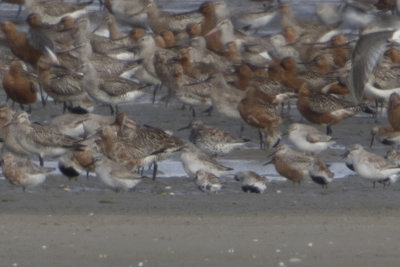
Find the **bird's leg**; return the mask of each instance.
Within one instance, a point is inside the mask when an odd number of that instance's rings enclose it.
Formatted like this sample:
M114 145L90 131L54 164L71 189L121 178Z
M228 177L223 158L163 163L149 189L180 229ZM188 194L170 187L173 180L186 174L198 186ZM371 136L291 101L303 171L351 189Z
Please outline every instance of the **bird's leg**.
M264 138L264 136L261 130L261 129L258 130L259 134L260 144L260 149L262 150L265 145Z
M326 128L326 134L330 136L332 135L332 130L330 125L327 125Z
M156 103L155 102L155 98L156 98L157 91L161 89L162 84L156 84L154 87L152 99L152 104Z
M208 117L209 115L210 117L213 110L213 106L211 105L210 107L203 111L203 113L207 113Z
M111 114L112 115L114 115L114 109L112 105L110 104L109 106Z
M46 104L46 100L44 96L42 87L40 85L40 93L42 105L44 107Z
M65 112L67 109L67 104L65 100L63 103L63 114L65 114Z
M154 182L156 179L158 168L157 162L153 162L154 167L153 168L153 175L152 178Z
M190 106L189 110L193 111L192 112L192 118L196 118L196 114L195 109L193 106Z
M240 128L239 134L239 138L243 138L242 137L244 129L244 127L243 123L241 123Z
M20 14L22 10L22 5L19 5L18 11L16 17L17 18Z

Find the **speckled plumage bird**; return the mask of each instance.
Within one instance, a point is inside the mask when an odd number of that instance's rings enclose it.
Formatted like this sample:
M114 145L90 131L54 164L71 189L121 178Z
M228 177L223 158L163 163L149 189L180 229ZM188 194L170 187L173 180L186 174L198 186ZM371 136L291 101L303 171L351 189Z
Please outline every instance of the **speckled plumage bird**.
M373 110L364 103L357 104L346 100L340 99L334 96L313 91L304 86L300 90L298 96L297 107L303 117L313 123L323 125L327 127L327 134L332 134L331 125L335 124L362 111L368 113L373 113Z
M195 182L201 191L206 192L210 192L215 193L221 190L222 186L220 181L218 177L215 175L211 173L207 172L203 170L200 170L196 172Z
M351 162L355 172L362 178L372 181L374 188L376 182L384 183L385 184L393 182L397 180L400 173L400 168L395 164L379 155L366 151L361 144L356 144L348 149L346 158Z
M134 189L136 185L142 181L141 176L138 174L133 172L127 167L119 162L110 159L103 155L96 158L95 162L95 168L96 176L106 185L118 192L122 190L125 191L129 191Z
M17 141L21 146L24 149L30 153L39 157L40 164L42 167L44 163L43 160L44 156L59 156L69 151L78 150L84 146L77 140L65 135L59 133L51 128L50 127L35 123L30 123L29 116L26 112L18 112L15 116L11 124L16 124L12 131Z
M266 184L267 180L256 173L252 171L244 171L235 174L235 179L236 181L240 181L242 184L241 188L244 192L251 193L264 193L267 188Z
M38 166L33 163L29 160L23 159L18 159L11 153L7 152L1 156L0 163L4 175L9 182L14 185L22 186L24 192L27 187L34 187L39 185L43 183L48 175L56 169L52 168L49 168Z
M249 140L242 139L231 135L223 130L213 127L205 125L201 120L197 119L192 120L188 126L180 129L181 130L189 128L191 129L189 140L194 144L200 149L205 152L211 155L222 155L227 154L233 150L240 148L246 145Z

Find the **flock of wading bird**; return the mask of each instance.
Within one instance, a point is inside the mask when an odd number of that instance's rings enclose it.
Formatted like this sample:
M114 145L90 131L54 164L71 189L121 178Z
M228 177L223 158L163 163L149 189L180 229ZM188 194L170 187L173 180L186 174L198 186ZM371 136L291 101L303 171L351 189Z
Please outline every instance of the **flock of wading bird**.
M400 141L399 77L399 49L396 45L400 40L396 7L385 1L367 4L361 2L316 4L314 20L304 20L296 16L290 3L276 3L239 11L229 8L225 2L205 2L192 12L176 13L160 10L153 0L100 0L100 10L93 11L88 2L68 3L53 1L1 1L20 5L15 17L26 16L26 24L17 26L11 21L1 21L1 76L4 93L20 108L14 109L5 104L0 107L1 135L3 145L0 163L5 177L10 182L23 188L40 185L53 170L44 166L44 159L58 158L60 171L69 178L77 177L83 173L95 172L100 181L117 191L133 189L142 179L143 169L153 168L153 179L157 179L157 163L178 154L186 172L203 191L215 192L221 190L220 176L232 171L218 162L216 157L246 146L248 141L206 124L195 117L194 107L202 107L210 113L214 112L242 121L258 130L260 139L260 148L274 151L271 161L279 174L296 184L308 178L326 188L335 175L317 156L334 143L331 126L359 112L376 113L373 103L386 107L390 126L375 126L371 134L385 144L397 145ZM174 99L191 107L194 119L187 128L191 129L189 142L184 142L167 131L140 123L117 109L120 104L134 105L138 98L147 93L157 104ZM385 157L366 151L360 143L347 149L345 164L363 178L386 185L395 181L400 173L400 151L392 150ZM297 109L308 122L328 127L326 135L309 124L293 123L287 128L288 138L295 148L279 143L284 116L279 107L291 102L297 102ZM243 192L265 192L267 179L250 170L234 174L235 179L241 181ZM63 104L62 115L55 117L49 125L31 122L30 117L50 100ZM109 105L112 114L108 116L93 113L99 105ZM261 32L272 22L280 22L271 34L262 36ZM40 167L30 160L39 157ZM124 33L122 25L132 28Z

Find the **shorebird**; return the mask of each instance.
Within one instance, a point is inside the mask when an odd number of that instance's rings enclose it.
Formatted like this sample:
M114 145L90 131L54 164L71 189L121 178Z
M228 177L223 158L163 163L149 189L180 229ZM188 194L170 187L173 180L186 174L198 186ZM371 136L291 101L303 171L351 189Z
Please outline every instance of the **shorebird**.
M234 65L243 64L247 64L254 69L263 69L269 64L272 59L269 48L271 45L269 41L255 36L245 35L241 37L245 39L245 43L242 44L242 48L241 51L236 43L232 41L225 44L224 50L221 54L227 59Z
M26 34L18 31L13 23L9 21L4 21L0 23L0 27L4 33L5 33L8 45L13 54L24 61L32 65L32 66L36 66L36 65L43 53L39 50L33 47L29 42Z
M154 102L157 89L159 89L161 85L160 76L158 75L154 60L155 58L155 54L160 54L166 58L176 57L176 53L171 50L167 49L157 48L154 38L150 35L144 35L137 40L137 44L138 50L135 56L136 65L128 68L124 70L124 72L119 76L126 79L145 84L154 86L153 98L153 102Z
M326 87L330 88L335 85L340 84L340 79L343 74L336 72L332 71L330 64L330 58L325 54L321 54L313 58L309 63L311 65L308 70L302 71L297 71L297 63L294 57L287 57L281 60L281 65L284 71L282 74L282 79L281 83L286 86L293 89L298 90L305 84L312 88L318 89L323 88L321 91Z
M13 134L23 149L39 157L40 165L43 166L44 162L43 160L44 156L59 156L69 151L78 150L84 146L77 140L65 135L59 133L49 127L35 123L30 123L29 116L26 112L18 112L10 123L16 125L12 129Z
M229 74L233 71L233 67L231 62L226 58L213 52L206 48L206 42L203 36L197 36L190 39L189 58L192 64L200 63L204 64L208 66L210 70L219 70L216 72L221 72L225 74Z
M119 23L123 24L127 24L133 27L141 27L143 28L148 27L147 20L147 15L145 11L145 8L149 0L104 0L104 5L108 10L112 14L115 16Z
M298 37L296 41L300 46L315 42L328 32L332 30L336 26L325 25L317 22L310 19L299 19L294 16L293 8L291 3L282 3L279 8L281 15L281 19L280 23L283 30L287 27L292 27L296 32ZM311 47L307 46L305 50Z
M122 190L127 191L133 190L137 184L141 182L141 175L134 173L124 165L119 162L110 159L103 155L95 159L95 169L96 175L104 184L118 192Z
M305 152L300 152L292 149L287 145L283 145L285 144L279 146L273 157L272 161L278 173L294 183L299 183L304 180L314 177L314 181L323 185L324 181L329 181L333 176L332 172L322 162L318 163L316 162L320 160Z
M97 53L93 53L90 57L90 62L100 77L110 77L108 76L117 77L119 76L124 77L125 73L129 71L138 66L138 63L130 60L120 60L106 56L102 54ZM88 71L86 65L89 60L87 56L85 55L79 57L82 63L84 72ZM125 77L128 78L130 77Z
M2 139L4 144L3 149L21 157L28 157L33 155L21 147L21 146L17 140L17 138L14 133L14 129L17 125L11 123L16 112L10 108L6 105L0 105L0 136Z
M40 59L37 65L38 65L39 73L38 80L40 84L44 91L56 101L64 102L63 111L64 113L67 107L72 107L73 103L81 100L87 95L85 90L82 87L83 75L75 73L63 67L59 64L58 59L54 58L48 54L44 54Z
M400 131L395 129L389 125L385 126L376 126L371 129L371 141L370 146L371 148L376 137L382 144L387 145L392 145L390 146L399 145L400 143Z
M89 172L95 172L95 160L94 155L97 151L93 148L88 145L79 151L75 151L71 153L67 153L60 157L58 163L58 167L61 172L70 180L73 178L77 179L78 176L84 171L86 172L86 176L88 179ZM87 144L87 142L84 143Z
M315 12L319 20L326 25L336 25L340 23L342 18L341 12L342 10L342 5L339 3L328 3L320 2L322 3L317 3Z
M85 136L90 136L98 132L102 127L106 125L110 125L115 122L115 116L107 116L93 113L89 113L84 117L88 117L83 122Z
M157 7L154 1L149 1L145 9L148 17L148 22L150 27L155 34L159 34L165 31L169 30L175 33L182 32L186 30L186 26L190 23L198 23L202 21L203 17L201 13L197 11L181 13L172 13L164 11L160 11Z
M374 188L376 182L384 183L385 184L393 182L397 180L400 173L400 169L397 165L386 159L376 154L366 151L360 144L356 144L348 149L347 157L349 157L355 172L362 178L372 181Z
M389 151L388 151L385 156L385 160L386 159L390 161L399 167L400 167L400 152L399 150L395 150L393 149Z
M297 107L301 114L305 118L310 122L326 126L328 135L332 134L331 126L347 118L352 116L361 111L368 113L373 113L373 111L369 108L367 104L363 103L358 104L338 98L334 96L312 91L304 85L300 88L298 96Z
M210 76L209 75L218 71L219 71L216 67L216 66L211 63L206 63L202 61L198 62L192 62L191 55L193 53L191 53L194 48L190 47L188 48L183 48L179 50L178 55L178 61L182 66L184 74L192 78L202 80L206 79Z
M228 43L233 42L235 43L239 51L241 50L244 40L241 38L235 35L233 24L229 18L227 18L222 20L216 24L215 28L214 28L206 34L208 36L216 32L220 32L219 41L221 42L222 46L224 46Z
M10 66L9 72L4 75L3 80L3 87L8 97L15 102L20 104L23 110L23 105L29 105L29 111L31 108L30 104L36 103L38 99L37 95L39 88L37 82L29 76L29 74L24 68L23 61L13 61Z
M364 95L373 99L376 101L376 105L379 102L388 102L391 95L391 94L395 93L399 94L400 93L400 89L399 87L395 88L379 88L380 86L375 84L375 78L374 74L371 74L368 81L364 86ZM396 76L394 80L393 78L393 82L397 82L397 81L400 76L399 74L397 78Z
M56 169L52 168L47 168L38 166L34 164L28 160L22 160L18 159L11 153L7 152L1 156L0 163L3 173L6 178L11 184L16 185L22 186L24 192L27 187L34 187L39 185L43 183L48 175Z
M214 193L220 191L222 187L218 177L211 173L207 172L203 170L198 170L195 175L196 175L195 180L196 185L198 186L201 191L206 192L210 192Z
M338 34L336 35L335 35L331 38L330 43L332 47L332 54L335 65L340 68L345 67L346 64L349 59L350 49L349 49L346 37L342 34Z
M328 189L327 188L329 183L331 183L334 177L334 173L330 171L330 170L327 165L326 165L321 161L318 159L316 159L309 169L309 174L312 180L313 181L318 184L322 186L322 188Z
M378 10L385 11L391 11L392 14L396 14L397 8L397 2L392 0L379 0L373 4Z
M226 167L222 165L208 155L203 152L190 143L188 143L181 149L181 160L185 171L190 177L194 177L197 171L201 170L212 173L217 176L223 175L229 171L233 170L232 168Z
M51 127L62 134L75 138L80 138L84 136L85 136L85 122L90 119L88 114L74 114L69 113L61 115L60 115L53 118L49 126Z
M400 63L399 51L396 47L392 47L388 49L384 54L385 56L389 57L392 63L396 64Z
M248 140L235 137L220 129L213 127L205 125L201 120L197 119L191 121L189 125L178 130L191 129L189 140L194 144L201 150L206 153L214 156L227 154L233 150L240 148L246 145L250 141Z
M235 179L236 181L240 181L242 184L242 189L244 192L251 193L264 193L267 188L266 184L267 180L256 173L252 171L244 171L235 174Z
M270 148L275 146L279 143L281 136L279 126L282 122L282 118L280 117L275 105L270 102L272 102L271 97L260 91L253 88L251 88L247 93L246 97L241 100L238 106L239 112L243 120L248 124L258 129L260 138L260 149L266 148Z
M300 60L300 54L298 50L291 44L287 42L285 36L281 33L276 33L269 37L267 40L270 44L268 47L268 52L271 56L272 58L281 59L288 56L292 56L297 59Z
M157 166L156 162L158 158L158 154L165 151L161 149L157 151L152 150L152 148L139 142L136 142L127 138L122 138L117 135L117 129L112 126L103 126L100 131L100 138L102 139L95 141L105 155L112 160L123 164L133 171L137 170L141 170L154 164L153 175L153 180L157 179L156 178L157 172Z
M392 93L389 98L388 108L387 109L387 113L388 119L392 127L397 130L400 130L400 94L398 93Z
M32 13L28 15L26 20L29 26L29 30L27 35L29 43L36 49L40 50L43 54L47 50L55 51L53 42L51 38L53 34L54 35L58 33L58 28L57 30L55 25L55 27L51 27L42 23L42 19L38 13Z
M198 105L204 105L211 108L212 103L211 96L211 92L214 87L212 81L209 80L213 78L213 76L206 80L197 80L185 75L183 69L181 65L176 64L172 67L172 71L173 79L172 84L168 86L168 87L177 99L183 103L191 106ZM155 65L159 65L161 62L157 60ZM165 80L165 78L160 77L161 80ZM165 71L162 72L164 75Z
M400 43L400 31L390 30L388 31L379 31L362 35L358 40L352 55L352 67L348 77L348 86L354 98L358 101L360 101L364 92L364 86L368 81L372 72L380 60L390 42Z
M106 14L105 17L105 21L107 25L109 36L105 36L99 35L95 33L91 34L89 38L94 53L100 53L112 58L122 60L133 60L135 54L127 50L137 45L137 41L141 36L145 35L145 31L141 28L133 29L130 33L126 33L122 32L117 28L117 24L115 18L112 14Z
M171 31L165 31L158 35L157 35L154 37L156 42L157 47L167 49L171 49L175 47L176 47L176 38L173 32Z
M55 24L59 22L62 18L66 16L70 16L75 19L87 13L87 8L86 10L87 3L82 3L78 4L62 2L46 1L25 0L25 4L30 14L31 13L37 13L41 16L44 23Z
M237 89L234 87L229 85L222 74L218 74L215 79L213 79L214 88L211 91L211 95L212 105L218 112L227 117L241 120L241 116L239 111L238 106L241 100L246 96L246 92L242 90Z
M157 170L157 162L165 159L172 155L174 152L179 151L184 144L180 139L161 129L147 125L142 125L130 118L128 116L126 113L122 113L117 116L116 120L116 124L118 128L117 134L119 138L120 137L141 145L150 153L154 153L157 155L156 159L153 163L155 173ZM155 179L155 175L153 178Z
M251 31L255 30L255 35L259 29L266 26L268 24L279 14L277 9L262 7L264 8L257 8L245 10L241 10L232 15L232 21L236 29L241 29L247 31Z
M138 84L120 77L104 76L97 72L90 60L86 60L84 64L84 72L85 74L82 81L82 86L90 97L96 101L110 106L111 114L118 115L118 105L122 103L128 103L133 101L144 94L144 90L143 90L146 86L142 84Z
M215 26L217 22L217 20L214 3L209 1L201 4L199 9L204 18L203 19L200 23L200 27L201 35L205 35L209 33ZM218 50L218 48L211 45L212 46L208 48L214 48ZM206 42L210 41L208 37ZM210 49L214 51L216 50Z
M305 152L309 152L317 154L325 150L330 146L335 143L331 136L323 134L318 130L311 126L304 124L296 123L292 123L288 128L288 135L289 139L296 147L298 149Z
M272 78L262 76L257 74L251 70L251 68L246 65L241 65L238 72L237 79L235 83L236 87L242 90L246 90L252 87L260 91L266 95L269 99L268 101L276 105L281 104L286 100L291 97L296 96L293 90L289 88L284 86L278 82L271 79Z

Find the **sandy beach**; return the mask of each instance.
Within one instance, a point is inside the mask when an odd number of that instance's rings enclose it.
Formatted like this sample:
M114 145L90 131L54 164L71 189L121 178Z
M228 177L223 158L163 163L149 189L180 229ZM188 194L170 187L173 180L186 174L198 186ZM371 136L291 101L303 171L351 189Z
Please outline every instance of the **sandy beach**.
M223 188L219 194L209 194L201 192L183 170L178 156L160 163L159 178L155 181L151 180L149 171L133 192L116 193L105 186L92 175L88 179L83 175L71 181L57 172L48 178L43 185L23 192L21 188L12 186L0 176L0 266L24 267L63 266L123 266L355 266L399 266L400 242L400 191L399 182L385 187L379 184L373 189L372 183L361 179L346 168L341 156L350 145L360 143L370 151L383 155L391 148L376 142L372 149L368 148L370 141L370 131L373 126L388 124L386 116L377 119L361 114L333 126L333 135L338 143L333 148L321 153L320 159L331 166L336 175L334 180L326 190L309 180L295 186L279 176L272 165L262 166L268 161L273 150L258 150L258 130L245 125L243 137L251 140L249 146L218 159L235 170L223 179ZM159 101L154 105L150 103L151 91L146 97L131 105L120 106L120 111L128 114L139 122L170 131L187 142L189 131L176 131L188 124L192 116L190 111L181 109L181 104L174 101L167 106ZM265 194L247 194L242 192L239 183L233 180L233 175L236 171L252 169L271 180ZM201 112L206 107L196 107L197 116L208 124L225 130L233 134L238 134L242 122L224 117L215 112L210 117ZM62 113L62 106L50 103L44 108L38 104L33 107L31 120L48 124L53 117ZM306 122L300 116L293 101L290 109L283 112L284 122L281 127L283 134L291 122ZM109 108L100 106L95 109L94 113L109 114ZM53 159L46 159L45 166L56 167L58 162ZM189 1L190 7L198 5L198 1ZM6 99L2 90L0 99ZM281 142L288 143L287 136ZM166 93L165 88L158 97Z
M4 266L69 266L73 265L92 266L231 266L257 265L266 266L374 266L396 266L398 262L400 231L398 224L400 200L399 184L373 188L371 183L353 175L335 179L326 190L310 181L306 181L299 186L283 180L272 179L265 194L259 195L241 193L240 185L229 176L224 178L224 187L220 194L209 194L200 192L192 180L186 177L162 177L172 171L161 164L160 171L161 177L154 182L149 178L144 178L134 192L115 193L103 185L92 175L87 180L83 175L76 181L69 181L61 175L50 176L41 187L30 189L26 192L9 184L6 180L0 180L0 228L2 239L0 243L0 257ZM171 130L186 141L189 132L175 130L187 124L191 115L189 111L180 109L179 103L172 103L168 108L162 103L153 105L145 101L141 104L121 107L121 111L126 111L141 122ZM352 118L332 127L339 146L322 153L321 158L324 162L342 164L338 171L345 170L341 157L346 146L356 142L368 145L370 137L369 130L376 123L373 118L362 116ZM246 160L258 166L260 174L264 175L262 163L266 162L271 151L259 150L256 130L246 126L244 136L253 140L249 149L237 151L223 158L224 162ZM240 122L225 119L215 112L211 117L199 115L206 122L234 133L239 129ZM51 114L59 114L61 107L50 104L44 110L38 106L33 112L32 117L50 119ZM282 129L283 131L292 120L300 121L297 110L293 106ZM372 151L382 154L390 148L377 143ZM109 110L104 107L95 110L100 113L105 113ZM355 132L351 125L360 125ZM386 118L380 118L380 124L385 123ZM48 160L45 165L56 163Z

